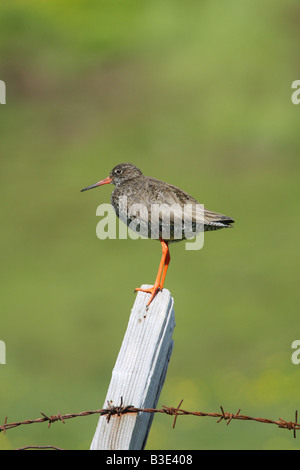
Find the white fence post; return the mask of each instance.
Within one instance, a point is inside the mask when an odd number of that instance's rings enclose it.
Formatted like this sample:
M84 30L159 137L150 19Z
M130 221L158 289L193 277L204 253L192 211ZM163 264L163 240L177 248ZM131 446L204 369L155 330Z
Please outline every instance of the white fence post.
M173 306L174 302L169 291L164 288L154 299L146 311L146 305L149 298L149 294L138 292L129 320L128 326L116 362L103 408L107 408L107 401L112 406L119 406L123 396L123 406L131 405L137 408L156 408L157 404L167 371L168 365L173 348L173 341L172 337L175 325L175 316ZM108 423L105 416L100 416L97 427L91 446L91 450L139 450L144 449L153 419L153 413L139 413L137 414L112 415ZM150 286L142 286L146 288Z

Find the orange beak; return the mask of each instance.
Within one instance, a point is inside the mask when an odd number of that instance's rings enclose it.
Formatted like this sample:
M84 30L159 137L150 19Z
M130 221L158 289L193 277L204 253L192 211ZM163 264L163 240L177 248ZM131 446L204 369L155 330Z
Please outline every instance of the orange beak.
M81 190L81 192L95 188L102 185L109 184L112 182L112 178L110 177L108 177L102 180L97 183L87 187Z

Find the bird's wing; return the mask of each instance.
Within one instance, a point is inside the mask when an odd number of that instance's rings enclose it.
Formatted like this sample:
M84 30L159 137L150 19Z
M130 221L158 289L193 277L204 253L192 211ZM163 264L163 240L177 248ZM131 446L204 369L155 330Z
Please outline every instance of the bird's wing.
M195 236L195 232L201 231L204 226L204 214L205 210L203 205L199 204L197 200L182 190L174 186L167 183L163 183L153 178L147 179L147 190L149 213L151 208L151 220L159 221L160 225L169 229L170 222L172 226L173 239L181 239L183 235L183 229L187 237Z
M182 218L186 226L192 225L197 232L204 230L211 226L217 228L230 227L234 221L232 218L225 215L208 210L194 198L184 191L174 186L165 183L162 187L158 186L157 191L155 191L155 184L153 185L154 193L160 204L167 204L174 208L174 220L178 222L180 218Z

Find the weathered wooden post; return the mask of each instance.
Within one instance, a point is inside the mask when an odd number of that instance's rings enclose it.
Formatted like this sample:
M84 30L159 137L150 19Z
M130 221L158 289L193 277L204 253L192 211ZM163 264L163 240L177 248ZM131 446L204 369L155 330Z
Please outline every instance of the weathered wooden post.
M147 311L146 306L150 294L138 292L129 320L128 325L116 363L112 373L112 377L104 404L105 409L108 401L112 406L119 406L123 396L123 406L131 405L137 408L155 408L157 404L167 371L168 365L173 348L173 341L172 337L175 325L175 316L173 306L174 302L169 291L164 288L155 298ZM112 415L108 423L105 416L100 416L96 431L91 446L91 450L139 450L144 449L154 415L150 413L139 413L137 414ZM150 286L142 286L146 288Z

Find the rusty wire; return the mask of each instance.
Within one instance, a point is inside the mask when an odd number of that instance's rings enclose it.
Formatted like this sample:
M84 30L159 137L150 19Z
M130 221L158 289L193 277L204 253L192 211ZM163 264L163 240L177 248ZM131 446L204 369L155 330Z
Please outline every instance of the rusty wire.
M218 423L224 420L228 426L233 420L246 421L254 421L260 423L276 425L279 428L293 431L294 438L296 438L296 431L300 430L300 423L298 423L298 413L296 410L294 421L288 421L281 418L275 420L264 418L247 416L240 414L240 408L236 413L225 412L221 405L220 412L212 412L188 411L181 408L183 400L182 399L177 407L170 407L164 406L160 409L154 408L137 408L131 405L123 406L123 397L119 406L112 406L109 401L107 408L76 413L65 414L49 415L41 413L42 417L35 419L30 419L22 421L8 423L6 416L3 424L0 427L0 432L4 433L8 430L14 428L24 425L47 422L49 428L54 422L61 421L63 424L67 420L74 418L98 414L98 415L105 416L108 423L113 416L121 417L126 414L147 413L159 413L174 416L173 429L179 416L191 416L216 418Z
M51 445L45 445L41 446L37 445L30 445L22 447L21 447L15 450L66 450L59 447Z

